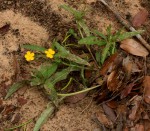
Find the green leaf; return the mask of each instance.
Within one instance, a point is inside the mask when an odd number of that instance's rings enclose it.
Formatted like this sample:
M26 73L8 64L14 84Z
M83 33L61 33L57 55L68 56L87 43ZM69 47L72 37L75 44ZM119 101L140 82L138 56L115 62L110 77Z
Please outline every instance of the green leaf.
M58 99L57 92L54 86L54 83L50 82L47 81L44 85L45 93L49 96L50 100L54 102L54 104L57 100Z
M7 99L15 92L22 87L27 84L28 81L27 80L23 80L21 81L16 83L11 86L8 91L6 97L5 95L5 99Z
M144 32L145 31L135 31L133 32L126 32L119 35L117 41L121 41L128 38L135 36Z
M97 37L93 36L90 36L83 38L77 42L80 44L94 45L95 44L101 46L106 44L106 42L101 40L97 40Z
M46 92L50 97L51 100L54 101L57 99L57 93L55 88L54 87L56 83L67 78L68 74L73 71L77 71L78 69L74 67L68 67L68 68L61 70L63 71L57 72L45 82L44 87L46 91Z
M43 112L40 117L37 121L34 127L33 131L39 131L41 127L48 119L54 112L55 108L52 104L48 104L47 109L43 111Z
M31 45L27 44L26 45L22 45L22 47L30 50L43 52L47 49L46 48L39 46L35 45Z
M79 20L81 21L77 21L78 24L83 30L86 35L86 36L90 36L90 31L87 25L86 25L84 20Z
M40 71L45 79L47 79L57 70L58 64L56 63L51 64L53 65L45 65L41 66L41 67Z
M57 72L48 80L52 82L53 85L54 83L54 85L58 82L67 78L68 74L73 71L77 71L79 69L75 67L69 67L65 69L64 69L59 72Z
M37 77L33 78L32 77L30 84L32 86L37 86L43 84L45 82L43 80Z
M69 29L68 34L70 34L76 38L77 40L78 38L77 32L76 34L75 31L73 29Z
M95 30L92 32L96 34L105 40L107 40L107 38L104 34L99 32L98 30Z
M96 61L100 64L101 55L100 51L96 51L95 55Z
M107 43L105 47L102 52L101 60L101 64L103 64L108 55L110 47L111 47L111 43Z
M85 60L71 53L62 46L57 42L54 43L54 44L58 51L58 53L54 56L60 58L64 58L68 60L82 65L86 65L90 66L90 64Z
M32 74L33 78L38 78L44 80L44 77L41 71L37 69L33 71Z
M60 7L71 13L73 16L74 14L75 19L77 20L81 20L83 18L84 14L83 12L79 11L76 10L72 8L67 5L61 5Z

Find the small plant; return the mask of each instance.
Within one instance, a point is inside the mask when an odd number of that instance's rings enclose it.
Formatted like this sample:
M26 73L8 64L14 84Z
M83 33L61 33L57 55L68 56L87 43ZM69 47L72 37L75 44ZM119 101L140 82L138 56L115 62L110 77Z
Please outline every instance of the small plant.
M105 59L116 51L116 44L117 42L136 35L143 31L135 32L122 32L122 30L116 32L116 33L112 34L110 25L107 29L107 34L105 35L96 30L90 31L83 18L84 16L84 12L77 11L74 9L66 5L61 6L61 7L73 14L78 28L78 32L76 32L72 29L69 30L61 44L56 41L53 41L51 48L47 49L47 48L35 45L31 45L29 44L21 46L28 50L25 55L26 61L31 65L33 60L38 63L39 66L35 67L30 74L30 78L23 80L12 85L8 91L7 95L6 95L5 99L9 98L12 94L25 85L29 85L33 87L36 87L44 91L44 92L48 97L51 101L48 105L46 110L42 113L35 126L34 131L38 131L42 125L54 111L55 109L64 98L68 96L76 95L81 93L86 92L101 86L102 85L98 85L88 88L87 89L86 81L89 81L84 78L84 70L95 70L90 64L88 58L82 58L77 55L73 54L70 49L73 46L82 46L84 44L90 55L92 59L98 67L97 70L98 70L100 66L104 63ZM74 76L70 75L77 71L79 75L78 79L81 78L80 84L83 85L82 88L75 88L76 92L69 92L66 89L71 82ZM93 45L103 46L101 54L99 50L96 53L96 58L91 50ZM67 40L71 37L72 35L77 42L76 44L70 44ZM59 82L65 81L67 84L63 87L58 87L55 85ZM81 54L85 54L83 49Z
M144 31L130 32L123 32L123 30L120 30L115 33L112 33L111 29L111 25L107 27L106 31L107 31L106 35L105 35L102 33L96 30L94 30L92 35L81 39L78 43L81 44L93 45L104 46L103 50L102 48L102 53L96 52L96 54L95 54L99 59L101 65L103 64L107 57L115 53L116 51L116 46L117 42L119 42L123 40L134 36L138 34L143 32Z

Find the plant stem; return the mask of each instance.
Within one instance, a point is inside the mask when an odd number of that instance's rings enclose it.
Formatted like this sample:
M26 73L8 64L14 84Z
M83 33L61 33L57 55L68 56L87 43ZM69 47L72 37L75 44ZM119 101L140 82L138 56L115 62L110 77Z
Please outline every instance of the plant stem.
M96 86L82 90L77 92L64 94L58 93L56 94L59 96L64 97L71 96L83 93L94 89L101 86L102 85L98 85Z
M71 83L73 79L72 77L71 77L68 83L61 89L62 91L66 89Z

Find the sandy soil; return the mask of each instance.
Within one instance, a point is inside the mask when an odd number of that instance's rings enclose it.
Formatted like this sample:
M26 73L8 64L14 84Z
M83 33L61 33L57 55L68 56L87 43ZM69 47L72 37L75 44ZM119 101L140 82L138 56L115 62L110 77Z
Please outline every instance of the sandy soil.
M110 12L105 9L105 7L95 0L81 0L80 2L76 0L72 1L68 0L11 0L0 0L0 28L8 24L10 25L9 29L7 30L5 34L0 34L0 83L5 83L6 87L11 84L14 76L15 70L13 64L13 53L19 51L21 45L28 43L50 46L51 41L54 38L61 40L65 34L65 33L70 27L74 27L74 22L71 15L57 6L65 3L70 5L78 9L83 9L85 6L87 9L87 13L86 18L88 25L92 28L97 28L101 31L105 32L106 27L111 23L114 29L120 28L121 26ZM89 96L78 103L69 105L62 105L59 110L53 118L48 120L44 126L42 127L41 131L93 131L99 127L91 119L92 115L102 109L93 102L90 105L82 114L82 111L90 104L91 100ZM15 112L20 114L21 116L19 123L22 123L30 119L35 117L36 120L42 111L47 106L48 100L43 96L41 92L34 88L24 87L16 93L12 98L8 100L3 102L3 105L15 105L17 108ZM134 2L130 0L123 0L123 2L119 0L114 0L113 3L116 7L118 9L122 12L124 16L130 13L131 16L135 15L142 7L139 0L134 0ZM7 127L11 127L12 125L10 121L6 121L0 124L1 130ZM22 107L18 102L18 98L22 98L28 101ZM35 123L34 121L27 125L27 131L31 131ZM19 54L16 54L18 61L20 60ZM2 100L3 95L0 95Z

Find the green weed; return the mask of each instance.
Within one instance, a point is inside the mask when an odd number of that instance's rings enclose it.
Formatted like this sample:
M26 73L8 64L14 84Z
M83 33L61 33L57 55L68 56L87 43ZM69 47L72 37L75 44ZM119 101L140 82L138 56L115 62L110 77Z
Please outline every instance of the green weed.
M29 85L32 87L36 87L42 89L51 101L52 103L48 104L47 109L42 113L35 126L34 131L38 131L43 124L54 111L59 104L65 97L75 95L82 93L87 92L96 88L100 87L100 84L87 89L87 82L88 80L84 77L84 73L85 69L88 70L94 70L89 62L90 60L87 58L82 58L77 55L71 52L72 47L80 47L85 45L87 50L88 50L91 57L97 66L97 71L107 58L109 56L116 52L116 46L117 42L136 35L144 31L132 32L123 32L123 30L120 30L112 34L112 30L110 26L106 29L108 33L104 34L96 30L92 31L89 28L86 24L84 17L85 13L81 11L78 11L66 5L62 5L61 7L68 11L74 16L77 25L78 33L71 29L67 32L65 37L61 44L55 40L52 44L50 49L46 49L45 47L39 47L41 46L26 44L21 47L29 50L25 55L25 59L32 64L32 61L36 61L41 64L39 67L35 67L30 74L32 76L28 79L13 84L8 91L7 95L6 95L5 99L8 99L12 94L25 85ZM80 84L83 85L83 88L77 88L75 92L68 92L67 88L69 88L69 86L75 78L71 74L75 72L78 72L80 80ZM95 54L91 51L92 45L96 45L100 47L103 47L101 53L98 49ZM56 84L65 80L68 81L66 85L61 87L57 88ZM77 42L77 43L73 44L67 42L72 35ZM84 50L82 50L81 54L84 54Z

